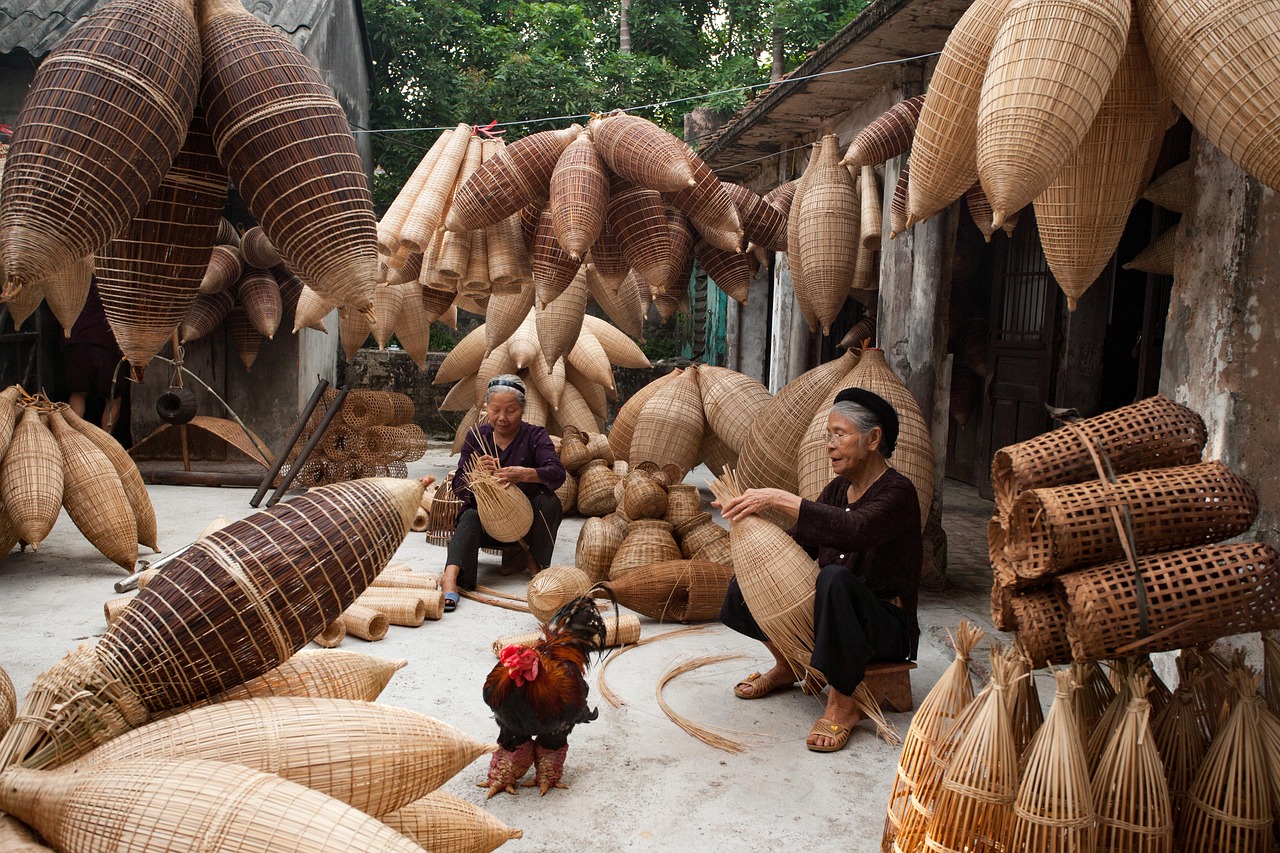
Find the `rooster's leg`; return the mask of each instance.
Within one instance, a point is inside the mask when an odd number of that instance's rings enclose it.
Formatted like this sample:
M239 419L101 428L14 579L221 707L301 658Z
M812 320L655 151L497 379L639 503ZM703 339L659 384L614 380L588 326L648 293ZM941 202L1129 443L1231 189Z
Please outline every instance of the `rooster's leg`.
M544 744L548 739L540 738L535 745L534 752L535 779L527 785L536 785L544 796L552 787L567 788L561 781L568 747L567 741L562 738L551 738L552 743L559 743L558 749Z
M486 800L500 791L517 794L516 785L532 765L534 758L534 745L532 741L526 741L510 750L501 746L492 756L487 780L477 786L487 788Z

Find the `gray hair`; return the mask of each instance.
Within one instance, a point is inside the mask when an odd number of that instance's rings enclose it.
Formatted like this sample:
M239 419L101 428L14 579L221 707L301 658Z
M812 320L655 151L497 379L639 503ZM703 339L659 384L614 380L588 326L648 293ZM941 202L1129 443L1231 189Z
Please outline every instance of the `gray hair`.
M867 408L855 402L845 400L834 404L830 410L830 414L836 414L845 418L851 422L856 430L863 434L867 434L873 429L879 427L883 429L882 425L874 414ZM883 457L884 443L883 441L877 449Z
M494 393L511 393L515 395L522 409L526 404L526 396L524 383L518 376L511 374L502 374L492 378L487 385L485 400L486 407Z

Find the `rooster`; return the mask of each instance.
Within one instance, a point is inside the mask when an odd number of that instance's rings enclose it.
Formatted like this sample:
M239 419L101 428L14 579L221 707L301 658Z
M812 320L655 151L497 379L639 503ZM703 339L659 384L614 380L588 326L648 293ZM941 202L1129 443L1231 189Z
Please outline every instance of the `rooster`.
M482 698L493 711L499 727L498 750L492 755L488 778L479 785L488 789L487 798L501 791L516 794L516 784L532 765L537 771L533 782L543 795L553 787L566 787L560 782L568 746L567 738L575 725L596 720L599 712L587 705L588 686L584 676L591 651L600 651L606 643L606 627L593 598L583 596L564 604L543 628L544 638L530 647L510 645L501 650L498 663L486 678Z

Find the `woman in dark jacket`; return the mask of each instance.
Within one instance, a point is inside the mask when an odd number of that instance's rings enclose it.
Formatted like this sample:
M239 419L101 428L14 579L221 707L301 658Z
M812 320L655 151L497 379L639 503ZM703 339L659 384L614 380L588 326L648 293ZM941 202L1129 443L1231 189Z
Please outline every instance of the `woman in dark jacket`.
M726 503L721 512L728 521L772 508L796 520L788 533L818 561L820 572L816 583L814 609L815 635L811 666L825 675L830 686L826 709L806 740L809 749L828 753L845 747L853 726L862 718L851 698L870 661L906 660L915 656L919 632L916 609L922 554L919 502L912 482L887 464L898 434L898 418L889 402L869 391L853 388L841 391L827 419L827 449L836 477L814 502L778 489L750 489ZM720 617L727 626L763 642L776 661L768 673L754 673L734 687L737 697L754 700L794 686L796 678L788 661L768 639L750 613L735 578L731 584Z

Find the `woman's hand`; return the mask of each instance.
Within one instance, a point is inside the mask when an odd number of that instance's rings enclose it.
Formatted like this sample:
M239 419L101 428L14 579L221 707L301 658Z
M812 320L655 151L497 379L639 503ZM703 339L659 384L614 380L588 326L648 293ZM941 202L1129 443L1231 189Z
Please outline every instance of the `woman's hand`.
M521 466L509 466L497 469L495 476L504 487L513 484L534 482L538 480L537 469Z
M482 455L477 457L476 462L476 466L482 471L488 474L495 475L500 471L500 462L498 458L487 455Z
M719 508L724 519L731 522L753 514L758 514L767 510L777 510L792 518L798 517L801 499L796 495L774 488L761 488L759 489L749 489L721 506L714 501L712 505Z

